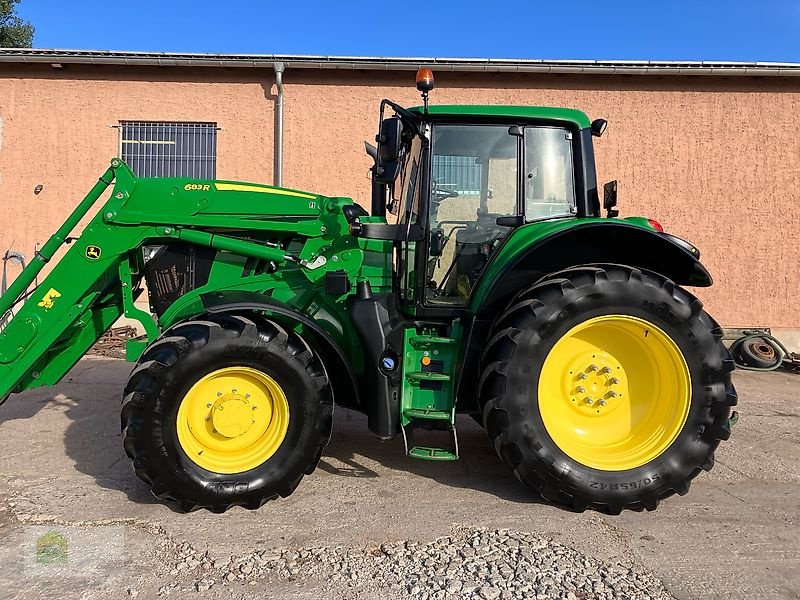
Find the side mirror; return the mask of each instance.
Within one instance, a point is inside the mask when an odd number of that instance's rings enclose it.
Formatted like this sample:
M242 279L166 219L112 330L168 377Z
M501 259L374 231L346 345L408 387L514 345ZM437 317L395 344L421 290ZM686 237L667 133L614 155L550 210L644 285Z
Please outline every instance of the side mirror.
M400 169L398 160L402 146L402 135L403 129L402 122L399 117L390 117L382 121L379 134L376 136L377 146L375 153L375 181L380 184L391 185L396 180ZM371 156L370 148L366 150Z
M400 171L400 163L396 161L392 161L386 162L382 161L375 166L375 175L374 179L378 184L390 185L394 183L398 176Z
M430 246L429 251L430 256L438 257L442 255L445 243L445 236L444 231L441 227L431 232Z
M381 124L380 131L376 139L378 143L378 154L380 162L396 161L400 154L402 141L401 138L403 129L402 122L399 117L390 117L383 120Z
M617 202L617 179L604 184L604 196L603 207L607 212L607 217L611 218L619 216L619 211L615 209Z

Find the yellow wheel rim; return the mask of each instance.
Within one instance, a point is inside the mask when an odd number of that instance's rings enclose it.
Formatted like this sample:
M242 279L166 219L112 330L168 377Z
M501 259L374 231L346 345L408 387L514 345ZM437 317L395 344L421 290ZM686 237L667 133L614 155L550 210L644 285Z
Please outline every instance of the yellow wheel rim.
M675 440L685 424L690 407L691 381L685 358L673 340L662 330L646 320L626 315L608 315L590 319L574 327L558 340L545 359L538 386L538 406L545 427L553 442L569 457L586 466L607 471L622 471L644 465L661 455Z
M177 416L177 433L180 446L189 458L199 466L212 472L228 474L244 472L260 465L274 455L285 438L289 422L289 406L282 388L272 377L258 370L246 367L228 367L211 372L196 382L182 399Z

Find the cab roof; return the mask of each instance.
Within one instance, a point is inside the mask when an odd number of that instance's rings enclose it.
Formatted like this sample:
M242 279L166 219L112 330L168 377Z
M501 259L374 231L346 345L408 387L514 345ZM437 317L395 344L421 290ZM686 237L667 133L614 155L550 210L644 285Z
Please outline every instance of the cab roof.
M581 129L589 128L591 123L587 115L583 112L576 109L553 107L526 106L490 105L440 105L430 104L427 113L433 116L465 116L539 120L560 121L576 125ZM415 106L407 110L416 113L423 113L423 107Z

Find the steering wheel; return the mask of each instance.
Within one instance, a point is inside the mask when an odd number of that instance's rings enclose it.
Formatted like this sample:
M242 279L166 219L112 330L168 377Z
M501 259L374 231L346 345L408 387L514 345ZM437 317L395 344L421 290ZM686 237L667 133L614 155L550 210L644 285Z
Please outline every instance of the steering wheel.
M434 184L433 188L432 193L435 197L436 201L441 201L448 198L454 198L459 196L458 192L454 190L440 189Z
M439 183L434 179L432 182L432 194L434 201L440 202L445 199L458 197L459 195L457 191L439 187Z

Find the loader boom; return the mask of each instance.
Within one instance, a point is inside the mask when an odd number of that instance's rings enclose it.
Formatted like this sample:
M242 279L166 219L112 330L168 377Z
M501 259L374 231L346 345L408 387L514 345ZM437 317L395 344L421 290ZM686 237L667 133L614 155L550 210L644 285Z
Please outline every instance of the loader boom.
M5 313L24 301L0 335L0 398L5 398L11 393L58 382L113 323L124 314L140 321L149 337L157 335L158 329L151 316L135 307L131 263L140 242L155 233L152 227L117 228L104 222L104 216L116 211L131 191L133 176L122 161L115 159L109 168L67 219L35 256L0 299L0 312ZM116 179L117 183L114 193L77 239L68 237ZM70 247L35 290L26 290L45 266L66 243Z
M228 182L173 179L137 179L123 161L115 159L93 188L0 298L0 314L16 311L0 335L0 398L5 399L10 393L57 383L111 325L123 315L140 322L148 338L129 343L129 357L135 359L139 352L161 332L157 319L134 304L142 293L143 247L178 243L209 249L228 257L227 262L252 260L287 267L288 273L304 272L303 283L323 285L314 270L325 264L326 233L339 237L348 226L341 209L353 201L264 186ZM113 183L112 193L76 239L69 236ZM349 250L350 261L341 261L354 273L360 267L358 243L350 237L339 250ZM35 290L27 290L36 277L65 244L68 248ZM225 283L215 282L216 289L242 285L243 278L229 276ZM320 237L316 243L295 244L294 254L281 247L298 238L302 241Z

